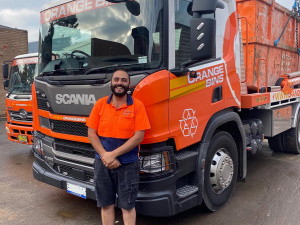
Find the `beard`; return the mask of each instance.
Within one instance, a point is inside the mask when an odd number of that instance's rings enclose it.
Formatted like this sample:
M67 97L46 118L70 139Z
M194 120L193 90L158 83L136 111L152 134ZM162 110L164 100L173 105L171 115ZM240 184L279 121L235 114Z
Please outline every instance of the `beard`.
M117 83L116 85L112 86L114 85L111 85L111 90L115 96L116 95L118 97L122 97L127 94L127 93L129 89L129 85L127 86L125 86L121 84L118 85ZM122 87L124 90L121 92L117 92L116 89L117 88L119 87Z

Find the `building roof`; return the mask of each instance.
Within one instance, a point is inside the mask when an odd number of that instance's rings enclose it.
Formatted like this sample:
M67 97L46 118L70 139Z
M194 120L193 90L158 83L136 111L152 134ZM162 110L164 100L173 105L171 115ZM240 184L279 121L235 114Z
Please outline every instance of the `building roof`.
M13 28L5 26L4 26L0 24L0 28L6 28L13 29Z
M26 31L26 30L15 28L8 27L0 24L0 29L8 29L19 30Z

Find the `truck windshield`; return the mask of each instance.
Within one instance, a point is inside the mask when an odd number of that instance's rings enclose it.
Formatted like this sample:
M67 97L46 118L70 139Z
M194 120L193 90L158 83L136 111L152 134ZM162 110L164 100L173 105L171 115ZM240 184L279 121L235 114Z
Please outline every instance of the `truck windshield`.
M36 64L19 64L17 65L13 65L11 68L8 91L9 93L18 94L30 94L31 92L31 86L34 80L34 77L37 75Z
M89 74L100 71L107 72L119 66L129 70L139 71L143 70L159 68L162 64L163 6L163 1L141 0L130 1L114 4L104 0L90 1L77 0L45 10L41 14L40 38L39 57L40 57L39 72L44 75L51 74L62 75Z

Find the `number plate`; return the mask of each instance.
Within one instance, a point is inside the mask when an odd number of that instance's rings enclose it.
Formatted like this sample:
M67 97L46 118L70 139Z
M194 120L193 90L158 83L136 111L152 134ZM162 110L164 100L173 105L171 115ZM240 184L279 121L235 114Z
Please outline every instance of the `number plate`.
M18 135L17 137L18 141L27 143L28 141L27 136L25 135Z
M80 186L69 183L67 183L67 192L69 193L85 199L86 199L86 188L80 187Z

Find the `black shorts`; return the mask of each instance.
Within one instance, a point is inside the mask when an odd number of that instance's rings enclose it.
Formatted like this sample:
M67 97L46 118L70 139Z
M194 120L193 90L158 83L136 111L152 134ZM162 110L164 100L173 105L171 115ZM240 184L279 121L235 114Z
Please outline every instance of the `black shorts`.
M137 198L138 189L139 181L139 162L135 162L122 165L116 169L111 170L104 166L101 159L95 159L94 167L95 169L94 176L97 205L99 207L105 207L111 205L116 204L116 196L117 198L117 207L124 209L129 210L135 207L135 202Z

